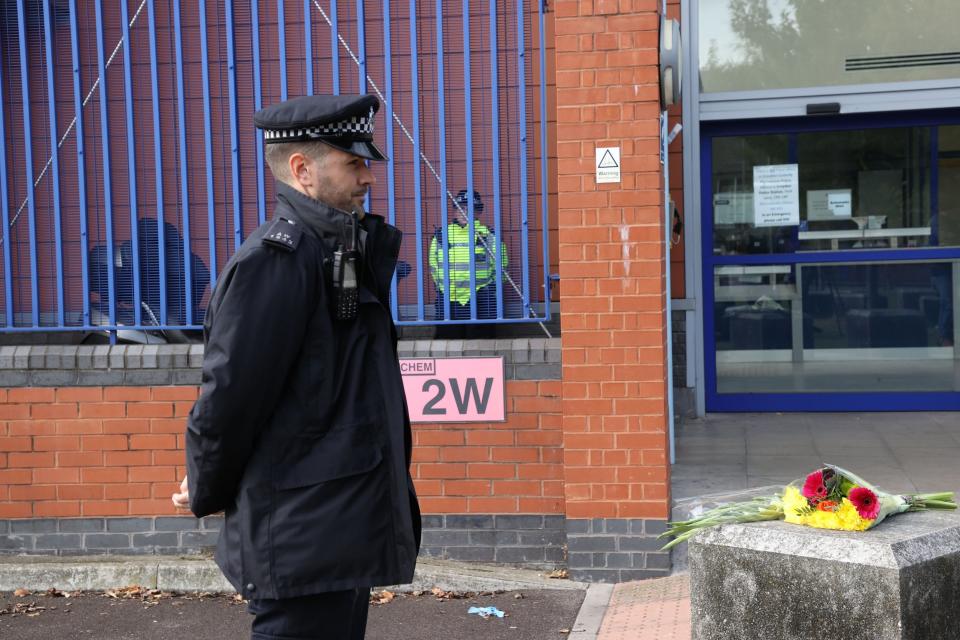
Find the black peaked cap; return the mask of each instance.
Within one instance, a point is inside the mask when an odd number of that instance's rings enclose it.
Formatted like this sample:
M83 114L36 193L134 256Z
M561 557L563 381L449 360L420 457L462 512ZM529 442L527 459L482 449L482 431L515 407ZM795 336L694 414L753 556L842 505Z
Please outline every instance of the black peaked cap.
M262 109L254 115L254 125L263 130L266 144L308 141L321 141L333 147L361 157L373 160L387 160L387 156L373 143L374 115L380 108L380 102L375 95L314 95L294 98Z

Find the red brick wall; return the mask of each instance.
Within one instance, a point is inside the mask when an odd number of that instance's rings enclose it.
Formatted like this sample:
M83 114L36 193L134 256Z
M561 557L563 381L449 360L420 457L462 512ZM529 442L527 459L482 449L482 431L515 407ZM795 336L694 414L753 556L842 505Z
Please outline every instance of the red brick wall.
M170 499L185 471L183 450L185 419L197 396L197 387L154 387L0 388L0 518L123 516L176 515ZM425 514L450 513L563 513L559 381L507 381L508 417L506 423L414 426L415 452L413 471Z
M506 392L508 416L505 423L467 424L422 424L414 426L414 458L413 473L424 513L510 513L563 514L563 486L560 381L508 381Z
M662 218L662 171L659 159L658 0L559 0L554 5L556 16L560 276L564 286L561 307L563 362L562 404L564 443L566 514L572 518L667 518L669 482L666 454L664 240ZM594 178L595 147L620 146L622 183L597 185Z

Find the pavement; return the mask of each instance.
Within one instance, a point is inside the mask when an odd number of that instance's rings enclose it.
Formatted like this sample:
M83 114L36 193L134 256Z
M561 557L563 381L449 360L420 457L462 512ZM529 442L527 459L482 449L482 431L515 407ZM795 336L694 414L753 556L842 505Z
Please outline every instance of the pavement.
M685 576L610 585L581 583L531 570L426 559L420 561L413 584L377 588L377 592L390 591L389 602L372 605L367 640L403 637L407 640L444 638L535 640L564 637L580 640L661 639L690 638L689 587ZM246 637L250 619L245 607L231 595L210 595L231 590L211 560L198 558L130 557L60 557L0 556L0 636L28 640L55 637L154 640L185 637L206 638ZM495 606L508 613L505 619L483 620L467 613L470 606ZM73 594L68 599L45 594L50 589ZM18 597L12 592L24 588L32 593ZM131 595L128 585L142 585ZM169 592L183 593L171 598ZM465 599L455 594L471 594Z

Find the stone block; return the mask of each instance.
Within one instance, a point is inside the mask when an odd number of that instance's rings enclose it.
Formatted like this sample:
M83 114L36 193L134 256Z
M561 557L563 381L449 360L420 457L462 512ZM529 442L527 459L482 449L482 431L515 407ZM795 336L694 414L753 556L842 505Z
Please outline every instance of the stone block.
M40 369L44 368L44 361L46 353L46 345L35 345L31 347L30 354L28 358L28 365L30 369Z
M154 522L155 531L190 531L197 530L199 522L196 518L190 517L157 517Z
M467 562L481 562L492 563L495 559L495 549L487 547L447 547L445 550L445 556L452 560Z
M10 369L14 368L16 346L10 345L0 346L0 369Z
M124 384L124 370L96 370L81 369L78 373L78 386L120 386Z
M42 534L36 536L34 549L36 550L82 549L81 540L81 535L77 533L65 533L63 534Z
M29 380L28 369L16 370L0 370L0 387L21 387L28 386Z
M59 530L63 533L78 533L101 532L105 530L105 520L102 518L67 518L59 520Z
M178 532L163 532L161 533L136 533L132 536L134 550L141 549L148 547L179 547Z
M501 529L534 530L542 529L544 525L544 520L543 516L535 515L495 515L496 528Z
M597 552L601 551L608 552L617 550L617 539L613 536L591 535L585 536L570 536L568 539L568 547L571 552Z
M33 386L44 387L65 387L77 385L79 377L77 369L65 369L61 370L51 369L49 370L39 370L31 371L30 381Z
M14 369L25 369L29 368L30 346L26 345L22 345L15 348L14 357Z
M494 528L494 520L493 516L481 515L448 515L446 524L449 529L490 529Z
M194 548L211 547L216 546L220 533L219 531L186 531L181 534L181 543L184 548Z
M173 375L170 369L155 369L127 369L123 372L124 378L124 384L130 386L164 386L173 383Z
M846 640L960 640L960 535L960 513L931 511L896 516L867 532L836 532L775 522L720 526L696 535L690 542L689 552L693 640L760 638L767 640L794 640L804 638L842 638Z
M199 368L180 368L173 370L172 384L177 385L198 385L201 383L202 373Z
M44 518L16 520L11 521L11 533L53 533L57 532L57 520Z
M153 530L153 518L108 518L106 521L107 530L111 532L128 533L138 533L149 532Z
M128 534L114 533L92 533L84 535L83 546L87 549L126 549L130 547L130 538Z
M544 559L544 549L531 547L505 547L496 549L495 557L495 561L499 563L514 564L543 563Z

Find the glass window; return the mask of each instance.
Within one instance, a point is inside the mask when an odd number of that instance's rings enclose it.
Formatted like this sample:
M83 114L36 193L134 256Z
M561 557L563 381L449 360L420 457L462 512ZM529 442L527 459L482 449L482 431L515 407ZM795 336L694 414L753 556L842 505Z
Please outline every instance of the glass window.
M788 148L789 138L786 134L770 135L718 137L713 139L712 172L714 238L714 254L775 253L793 251L795 229L780 227L760 227L755 224L754 189L754 168L758 166L777 166L788 162L789 156Z
M701 91L705 93L735 91L881 83L917 80L956 79L960 74L960 54L957 47L957 26L960 22L960 2L954 0L723 0L699 0L699 47Z
M900 127L745 136L721 136L712 139L712 172L713 254L728 255L960 246L960 125L932 127Z
M797 135L797 154L799 166L801 219L798 236L800 250L878 249L929 246L931 242L930 161L930 128L912 127L847 131L802 133Z
M955 309L960 293L960 260L919 262L719 266L714 271L714 329L718 393L956 392L960 390L960 350L954 341L960 325Z
M938 130L938 178L937 198L932 223L931 246L960 246L960 126L940 126Z

